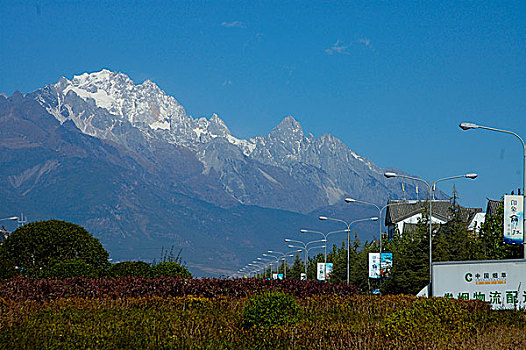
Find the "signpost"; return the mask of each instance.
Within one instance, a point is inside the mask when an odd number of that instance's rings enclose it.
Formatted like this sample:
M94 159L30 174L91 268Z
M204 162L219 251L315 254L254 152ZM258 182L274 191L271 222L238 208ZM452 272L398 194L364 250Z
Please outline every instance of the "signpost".
M490 303L493 309L526 309L526 260L519 260L464 261L454 262L439 262L433 263L432 296L468 300L478 299Z
M522 195L505 195L504 200L504 242L510 244L523 244L523 240L524 234L523 230L524 228L522 224L524 219L524 201Z
M324 281L330 279L330 276L333 270L333 263L317 263L317 279L320 281Z
M380 262L380 253L369 253L369 278L378 279L388 277L393 263L392 253L381 253L382 258Z

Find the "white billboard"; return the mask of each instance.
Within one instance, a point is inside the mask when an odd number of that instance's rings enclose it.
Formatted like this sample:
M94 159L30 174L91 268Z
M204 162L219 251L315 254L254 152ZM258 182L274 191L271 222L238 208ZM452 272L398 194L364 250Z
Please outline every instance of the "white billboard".
M524 205L524 200L522 195L505 195L504 200L504 242L510 244L523 244L523 230L524 210L523 203Z
M390 271L392 267L393 262L392 253L381 253L382 258L380 262L380 253L369 253L369 278L375 279L379 279L381 276L385 278L385 277L389 277Z
M493 309L510 309L526 307L526 260L495 260L491 261L475 261L441 262L433 263L432 296L468 300L481 300L490 303Z
M332 273L333 269L333 263L317 263L317 279L320 281L324 281L330 279L330 274Z

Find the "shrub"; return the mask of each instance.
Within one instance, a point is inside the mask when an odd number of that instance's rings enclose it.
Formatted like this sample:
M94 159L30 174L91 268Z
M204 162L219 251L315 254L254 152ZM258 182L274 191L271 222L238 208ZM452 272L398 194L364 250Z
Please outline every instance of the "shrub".
M0 261L4 262L2 269L7 276L11 275L16 265L24 275L32 277L39 277L58 261L80 259L97 269L105 269L108 265L108 253L103 247L99 240L95 238L86 230L82 227L68 222L56 220L33 222L18 228L0 246Z
M192 277L190 273L187 269L177 262L171 261L167 261L158 264L151 267L151 270L153 277L175 277L190 278Z
M441 298L416 299L409 308L403 309L395 312L388 316L383 327L382 331L385 337L390 340L403 339L407 342L411 342L413 345L428 342L442 343L447 342L449 338L455 336L463 338L474 334L477 326L476 315L487 309L487 305L481 302L466 302Z
M50 267L48 271L44 272L44 277L59 278L68 278L75 277L92 278L96 278L100 275L98 270L89 264L82 260L78 259L70 259L72 260L61 261L54 264Z
M141 261L124 261L126 262L121 262L111 265L110 271L110 275L117 278L124 277L138 277L149 278L152 274L152 270L151 265L145 262Z
M258 327L270 327L295 323L297 319L297 315L299 311L296 301L293 297L282 292L268 291L256 295L249 299L243 311L244 326L248 328L255 326Z
M315 295L327 295L336 294L342 296L356 295L357 288L344 284L336 284L313 281L288 280L278 281L259 279L239 279L235 280L217 279L150 278L136 277L126 277L111 279L96 279L72 278L39 280L31 278L17 277L18 278L0 280L0 297L16 300L48 300L62 297L95 298L121 298L154 296L165 297L171 296L175 297L191 295L213 298L223 296L241 298L248 297L270 290L284 292L301 300Z

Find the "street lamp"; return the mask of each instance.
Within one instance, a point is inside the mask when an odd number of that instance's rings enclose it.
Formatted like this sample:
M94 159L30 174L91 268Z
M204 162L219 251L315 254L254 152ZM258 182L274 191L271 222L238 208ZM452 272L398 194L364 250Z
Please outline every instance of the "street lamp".
M288 257L292 257L295 255L290 255L290 253L301 251L302 250L298 250L290 251L286 253L270 250L268 250L268 253L274 253L281 254L281 256L280 260L283 260L284 262L283 267L284 265L284 279L286 279L286 273L287 267L286 258ZM279 269L279 266L278 267ZM278 272L279 274L279 271Z
M484 129L492 131L510 134L516 137L521 143L523 147L523 199L524 203L523 208L523 246L524 252L523 258L526 259L526 216L524 215L524 211L526 208L526 192L525 194L526 188L526 145L523 139L516 133L511 131L484 126L479 125L474 123L462 122L459 126L462 130L477 129Z
M276 262L276 271L278 275L279 273L279 263L280 257L278 256L273 255L264 253L261 255L274 258ZM273 276L271 276L271 279L273 279ZM271 252L273 251L269 251L267 252Z
M420 178L399 174L392 172L385 172L384 175L387 178L399 177L422 182L426 185L428 189L429 207L428 219L429 233L429 288L428 292L429 296L432 296L432 291L431 286L433 274L432 273L432 202L434 198L434 193L436 188L436 184L442 181L455 179L459 178L463 178L474 179L478 176L476 173L467 173L463 175L452 176L448 177L442 178L436 181L431 185L426 181Z
M260 260L265 266L268 262L270 266L270 278L272 278L272 259L268 259L269 258L264 259L260 257L258 257L257 260ZM264 254L263 254L264 256L266 255ZM268 261L270 260L270 262Z
M305 254L305 260L304 265L305 277L307 274L307 266L309 250L320 248L325 248L326 246L327 245L322 245L313 247L309 247L309 245L313 243L326 242L326 240L325 239L321 240L315 240L307 242L306 243L302 241L287 238L286 237L285 242L290 243L290 242L294 243L298 243L302 245L303 246L296 246L292 244L287 245L290 248L295 248L299 249L304 250Z
M380 286L382 283L382 269L381 271L382 265L382 246L382 219L381 221L382 215L382 211L390 206L405 204L406 203L389 203L382 207L380 207L373 203L348 197L344 199L346 203L358 203L373 206L378 210L379 216L379 221L378 219L379 225L379 241L380 263Z
M373 217L362 219L354 220L349 223L344 220L340 219L332 218L324 216L319 216L319 220L326 220L331 221L340 222L346 225L347 227L346 231L347 233L347 284L349 284L350 280L350 257L349 253L350 245L350 227L355 223L365 221L377 221L379 217Z
M11 217L0 219L0 221L9 221L11 220L16 221L20 218L16 216L12 216L14 217Z
M332 231L327 233L326 234L320 231L318 231L307 229L301 229L300 232L303 233L314 233L321 234L326 242L327 240L329 235L336 233L340 233L345 232L347 231L345 230ZM325 268L326 270L327 262L327 244L325 244L324 257Z

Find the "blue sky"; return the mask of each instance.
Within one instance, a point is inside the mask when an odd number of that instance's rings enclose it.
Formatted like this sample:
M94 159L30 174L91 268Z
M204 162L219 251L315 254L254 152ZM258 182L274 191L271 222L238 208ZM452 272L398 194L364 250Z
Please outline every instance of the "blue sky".
M480 179L455 181L463 205L485 206L485 197L496 199L506 192L522 187L522 146L511 136L480 130L462 131L457 126L463 120L513 130L526 139L526 3L471 1L454 2L364 1L98 1L3 1L0 5L0 92L10 95L16 90L30 92L58 79L105 68L126 73L137 83L150 79L175 98L195 117L219 113L235 136L245 138L268 133L284 116L293 115L302 125L306 133L335 135L356 152L383 167L394 166L430 181L475 170ZM453 183L443 183L441 189L450 193Z

